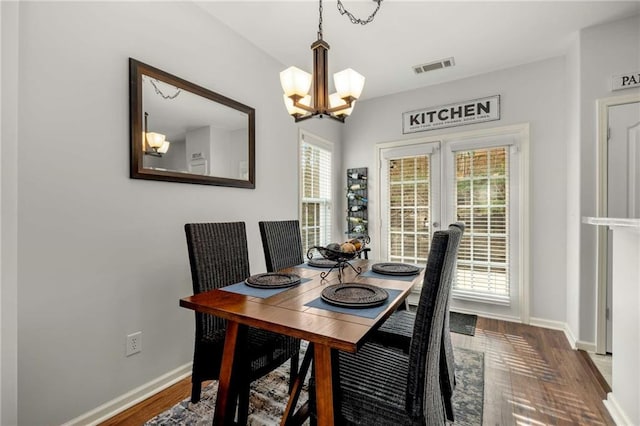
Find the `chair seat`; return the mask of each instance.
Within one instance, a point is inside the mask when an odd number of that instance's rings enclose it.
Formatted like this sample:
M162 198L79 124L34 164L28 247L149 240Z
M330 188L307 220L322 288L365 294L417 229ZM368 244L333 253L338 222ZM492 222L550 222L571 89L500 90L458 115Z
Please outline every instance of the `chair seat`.
M343 423L358 425L408 425L421 424L419 419L412 419L407 415L405 397L406 393L408 370L408 355L401 352L372 343L367 343L356 354L339 352L339 368L340 416Z
M404 310L398 310L393 313L379 328L376 333L376 339L387 345L401 349L408 353L413 332L415 320L415 312Z
M415 311L397 310L380 326L372 338L372 342L378 342L383 345L408 353L410 347L416 316ZM456 386L454 356L449 334L448 315L443 336L443 343L440 361L441 375L441 385L447 417L450 421L454 422L454 413L451 399Z
M263 376L272 370L274 365L280 365L293 356L297 356L299 351L300 343L300 339L295 339L276 333L251 327L247 330L248 336L247 340L248 344L247 352L251 358L251 379L252 381ZM292 374L295 374L295 370Z

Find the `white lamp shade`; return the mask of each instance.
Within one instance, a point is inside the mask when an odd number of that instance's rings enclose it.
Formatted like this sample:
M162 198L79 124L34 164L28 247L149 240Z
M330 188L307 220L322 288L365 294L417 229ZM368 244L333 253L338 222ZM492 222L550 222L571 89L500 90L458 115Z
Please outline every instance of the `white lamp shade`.
M360 97L364 86L365 77L350 68L334 74L334 82L337 93L341 99L350 96L356 99Z
M293 100L286 95L283 95L284 102L288 112L290 115L299 114L303 115L308 112L304 110L295 106ZM297 102L306 106L310 106L311 102L311 95L306 95L301 99Z
M312 79L312 75L293 66L288 68L280 73L280 79L282 88L286 96L298 95L302 97L306 96L310 88Z
M169 149L170 143L169 141L164 141L161 146L157 149L157 152L163 154L167 153L168 149Z
M163 144L165 141L165 135L157 133L152 132L148 132L146 135L147 144L152 148L160 148Z
M337 107L348 104L337 94L339 93L334 93L329 96L329 103L331 109ZM353 110L356 101L353 101L350 108L347 108L336 111L333 113L337 116L346 115L344 116L349 116Z

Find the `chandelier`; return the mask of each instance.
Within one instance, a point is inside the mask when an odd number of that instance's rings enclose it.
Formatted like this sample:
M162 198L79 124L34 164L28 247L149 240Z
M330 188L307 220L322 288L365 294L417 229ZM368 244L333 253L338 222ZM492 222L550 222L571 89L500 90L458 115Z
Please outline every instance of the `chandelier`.
M328 74L328 51L331 46L323 40L322 23L322 0L319 0L319 12L318 39L310 46L313 53L313 75L306 72L294 66L288 68L280 73L280 80L284 93L284 100L288 113L293 116L296 122L315 117L321 118L327 116L341 122L352 112L355 102L360 96L364 86L365 77L350 68L341 71L334 74L334 85L337 92L329 95ZM356 18L344 8L340 0L338 0L338 9L342 15L347 14L352 23L364 25L372 21L380 6L381 0L375 0L377 7L367 20L361 20ZM312 94L308 93L313 82Z

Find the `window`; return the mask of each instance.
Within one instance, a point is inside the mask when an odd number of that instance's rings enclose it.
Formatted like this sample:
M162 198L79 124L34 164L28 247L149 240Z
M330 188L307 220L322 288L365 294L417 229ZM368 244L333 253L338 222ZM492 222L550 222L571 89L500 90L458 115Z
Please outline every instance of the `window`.
M510 284L509 275L510 261L508 248L510 244L509 225L510 202L509 195L509 148L504 146L454 152L455 169L454 196L457 219L465 223L466 227L459 251L454 291L482 293L491 297L508 299L510 295Z
M331 168L332 156L330 144L305 133L301 136L300 147L300 203L301 207L300 220L303 248L305 252L311 247L315 245L325 246L331 242L331 206L332 202L331 191L331 178L332 172Z

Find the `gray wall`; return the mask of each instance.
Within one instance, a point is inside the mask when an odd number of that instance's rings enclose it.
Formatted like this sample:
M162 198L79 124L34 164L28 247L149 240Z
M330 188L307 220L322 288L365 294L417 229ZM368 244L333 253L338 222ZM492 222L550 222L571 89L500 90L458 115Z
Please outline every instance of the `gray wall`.
M298 126L286 115L277 73L291 64L279 64L190 3L1 2L2 35L1 256L2 385L0 423L33 425L58 424L82 414L190 361L193 335L193 314L178 307L178 299L192 293L182 225L194 221L247 221L252 273L265 270L257 221L298 217ZM566 58L562 57L388 97L359 102L345 125L326 120L308 120L300 126L335 144L335 199L343 201L343 170L349 167L374 167L374 143L412 138L401 134L401 112L494 94L502 95L502 120L463 128L468 129L531 122L532 317L567 323L579 340L593 341L595 302L595 229L579 225L580 216L595 214L595 99L610 96L610 75L640 69L638 46L640 21L636 18L582 31ZM128 179L128 57L132 57L256 108L256 190L250 190L134 180ZM142 329L143 353L124 358L125 335ZM344 223L341 205L334 220L335 240L341 240Z
M17 87L17 92L3 100L3 121L17 117L18 138L3 139L3 186L16 184L17 205L10 191L3 191L3 300L3 317L17 302L17 318L3 319L2 367L11 373L3 377L3 424L15 424L15 384L11 379L18 377L18 419L24 425L58 424L76 417L192 360L193 313L178 307L178 299L192 293L183 227L187 221L246 221L252 272L265 271L257 221L298 217L297 165L298 129L283 106L278 74L284 67L190 3L24 2L3 6L3 89ZM128 57L132 57L256 108L256 190L135 180L129 179ZM335 142L340 157L340 126L326 123L306 125L320 136ZM124 355L125 335L142 329L143 352L127 359ZM10 218L16 205L17 236L13 240ZM17 249L17 272L11 275L12 253L4 249ZM20 50L4 51L11 40ZM9 41L4 34L17 27ZM20 356L15 375L15 353ZM12 148L18 151L12 162Z
M616 92L611 92L611 76L640 70L640 14L630 18L586 29L581 31L579 49L579 82L580 86L579 103L580 188L571 188L570 192L577 191L580 195L580 217L571 220L580 220L584 216L596 216L596 187L597 120L596 103L597 99L640 92L637 88ZM574 246L580 245L580 276L577 282L573 280L569 283L573 294L579 291L579 330L574 330L578 339L585 342L595 342L596 282L596 247L597 227L580 223L579 243L574 241Z

